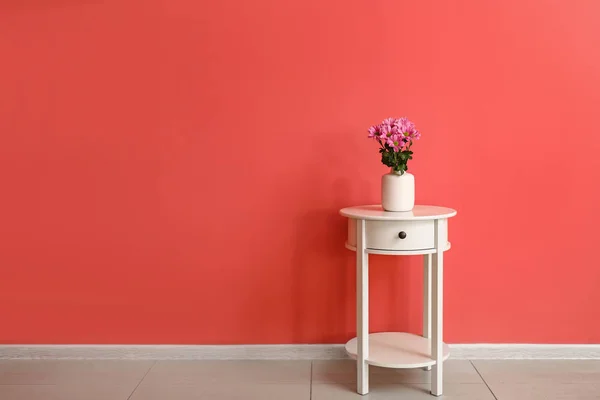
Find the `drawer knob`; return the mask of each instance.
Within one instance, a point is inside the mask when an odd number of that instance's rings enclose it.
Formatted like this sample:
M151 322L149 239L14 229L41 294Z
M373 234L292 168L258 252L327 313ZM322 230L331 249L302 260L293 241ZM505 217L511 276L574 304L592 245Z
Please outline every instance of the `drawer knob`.
M402 231L400 233L399 231L398 237L401 239L405 239L407 236L406 232Z

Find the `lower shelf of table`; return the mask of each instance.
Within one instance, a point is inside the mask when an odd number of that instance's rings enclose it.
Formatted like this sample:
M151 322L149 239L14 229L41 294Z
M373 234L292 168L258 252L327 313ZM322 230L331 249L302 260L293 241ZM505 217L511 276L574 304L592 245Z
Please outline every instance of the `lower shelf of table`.
M417 368L431 366L437 362L430 357L430 340L417 335L401 332L381 332L369 334L369 354L367 358L368 364L381 367L396 368ZM352 338L345 346L347 352L352 358L357 358L357 338ZM449 347L444 342L443 347L443 359L446 360L449 356Z

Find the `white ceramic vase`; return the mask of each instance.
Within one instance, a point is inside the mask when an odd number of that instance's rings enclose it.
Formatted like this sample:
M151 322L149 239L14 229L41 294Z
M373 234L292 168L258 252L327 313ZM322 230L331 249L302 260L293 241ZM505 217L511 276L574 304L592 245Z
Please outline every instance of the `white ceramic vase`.
M415 202L415 182L414 175L407 172L402 173L391 170L391 172L382 176L382 182L381 186L382 194L382 206L385 211L391 211L398 212L409 211L413 209Z

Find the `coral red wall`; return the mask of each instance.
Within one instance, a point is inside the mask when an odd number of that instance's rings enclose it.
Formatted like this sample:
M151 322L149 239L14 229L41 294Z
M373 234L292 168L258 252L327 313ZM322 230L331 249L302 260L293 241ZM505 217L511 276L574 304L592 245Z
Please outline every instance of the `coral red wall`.
M594 251L598 246L600 142L598 112L600 104L600 3L596 1L409 1L305 0L301 1L91 0L3 0L0 5L0 343L340 343L354 335L354 258L343 246L346 221L336 213L343 206L379 202L381 166L375 144L366 139L366 127L388 116L409 116L423 133L410 168L417 178L417 203L448 205L460 211L449 227L454 248L446 256L446 339L450 342L600 343L600 271ZM375 257L371 260L372 328L420 331L421 260Z

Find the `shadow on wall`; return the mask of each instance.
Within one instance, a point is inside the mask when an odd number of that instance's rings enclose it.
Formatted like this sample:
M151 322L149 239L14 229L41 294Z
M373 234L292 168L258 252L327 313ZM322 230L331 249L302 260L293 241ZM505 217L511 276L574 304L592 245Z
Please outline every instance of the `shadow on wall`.
M339 209L355 204L373 203L373 193L378 202L379 187L370 176L366 179L361 177L361 173L350 158L345 160L337 159L332 160L333 167L325 171L316 162L305 169L305 178L313 189L308 203L316 206L311 209L299 209L294 222L296 229L292 262L292 280L293 329L291 333L295 343L306 341L310 343L342 343L355 336L356 328L355 307L356 301L355 286L356 280L355 253L343 247L347 236L347 219L339 214ZM404 258L381 256L371 256L370 281L372 303L378 303L378 312L372 320L372 328L382 330L409 330L407 313L411 311L408 261ZM334 146L313 146L325 154L316 153L313 157L332 157L326 150ZM302 198L306 199L307 195L303 194Z
M339 215L339 209L348 206L347 200L355 197L352 192L369 193L371 184L364 182L353 182L351 178L336 179L330 187L336 195L328 208L308 211L296 218L297 231L292 266L293 335L295 342L308 339L310 343L342 343L355 336L356 273L355 254L344 247L347 235L347 219ZM420 257L403 258L384 256L370 256L370 273L371 331L414 331L418 333L419 326L411 323L410 315L420 314L420 309L412 309L418 305L411 305L411 288L413 293L420 290L411 285L411 275L421 270L409 267L414 263L420 263Z
M281 225L291 227L289 231L282 231L272 246L267 246L249 263L264 268L261 273L252 276L252 288L244 305L244 313L253 315L254 320L261 321L253 329L253 338L263 343L343 343L356 335L355 306L356 301L355 290L356 274L355 253L343 247L347 236L347 219L339 214L339 209L355 204L367 204L377 202L379 198L378 178L373 179L371 172L360 170L348 155L332 156L328 150L334 147L323 138L317 145L313 145L303 164L295 171L281 171L283 175L293 174L293 179L279 179L279 198L269 199L277 209L286 204L276 218L292 218ZM389 256L370 256L371 330L410 330L408 312L421 312L412 308L410 274L407 260ZM323 168L323 159L330 159L330 168Z

